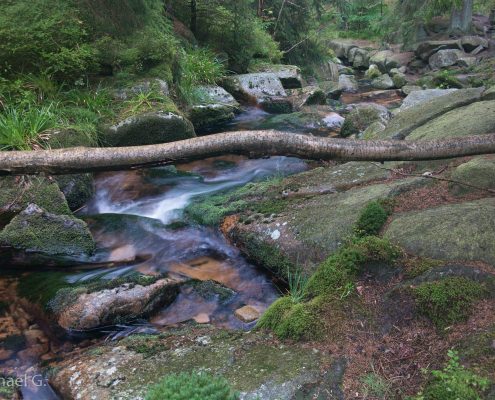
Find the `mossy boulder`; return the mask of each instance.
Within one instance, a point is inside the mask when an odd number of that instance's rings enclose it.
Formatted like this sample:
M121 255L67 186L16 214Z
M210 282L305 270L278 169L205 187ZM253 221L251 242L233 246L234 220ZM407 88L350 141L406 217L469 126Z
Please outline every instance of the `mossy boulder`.
M29 204L26 209L12 219L10 223L0 232L0 244L27 252L31 252L40 253L46 255L74 257L89 256L95 251L95 244L86 223L72 216L53 214L34 204Z
M385 232L385 236L402 247L407 251L415 255L442 260L460 260L483 261L490 264L495 265L495 204L492 198L458 204L446 205L425 210L408 212L396 215Z
M387 74L384 74L372 80L371 84L374 88L384 90L386 90L394 88L394 82L391 77Z
M33 203L54 214L70 214L70 210L66 200L57 183L46 178L36 177L25 176L21 177L0 177L0 227L8 222L17 214L26 208L28 204Z
M385 130L380 133L380 138L388 138L403 139L407 137L411 132L436 118L457 108L465 106L480 100L483 90L482 88L472 88L470 89L457 90L448 94L437 97L425 102L416 105L399 112L390 122Z
M228 105L218 104L202 104L200 105L196 105L192 107L189 113L189 118L195 129L199 133L217 129L221 127L235 118L234 108Z
M81 174L59 175L54 178L59 186L71 210L76 210L80 208L93 197L95 190L93 174L87 173L85 174Z
M317 133L327 134L329 129L336 130L341 127L344 120L345 119L336 113L303 112L299 112L270 116L259 123L256 127L256 129L277 129L291 132L310 133L319 134Z
M491 133L495 131L495 101L480 101L464 107L457 108L442 115L435 119L412 131L407 137L408 140L429 140Z
M53 149L64 148L77 147L81 146L86 147L94 147L98 145L97 139L96 135L89 132L79 130L71 129L54 129L47 132L47 137L46 142L48 147Z
M332 377L323 375L320 370L320 366L332 362L327 355L290 343L274 345L273 339L259 332L243 333L213 330L208 328L183 330L169 329L164 335L134 335L117 342L110 342L103 346L93 347L67 358L58 365L50 381L55 388L65 398L89 398L95 395L98 399L123 398L121 399L143 398L151 385L158 382L167 374L207 370L212 374L221 374L235 390L241 392L242 399L257 399L270 400L306 398L305 393L311 387L318 387L326 384ZM79 376L77 380L69 380L75 374Z
M495 157L491 156L481 156L473 159L466 163L460 165L451 173L451 179L457 181L466 183L480 188L491 189L495 189ZM458 195L462 195L471 192L479 192L479 190L475 188L454 183L450 184L452 192Z
M112 146L133 146L166 143L191 138L196 136L192 123L184 117L174 113L161 111L141 114L127 118L120 122L107 128L104 135L103 141L105 145Z
M269 73L279 79L285 89L290 89L301 88L303 85L303 79L301 75L301 71L299 67L294 65L276 64L261 64L248 72L263 73Z
M346 137L355 134L359 134L364 131L374 122L379 122L386 124L391 116L390 112L384 106L368 103L356 104L353 110L346 116L345 121L340 132L341 136Z
M456 91L458 89L428 89L422 90L418 86L418 90L414 90L410 92L404 100L400 108L400 111L403 111L414 106L424 103L432 99L446 95Z

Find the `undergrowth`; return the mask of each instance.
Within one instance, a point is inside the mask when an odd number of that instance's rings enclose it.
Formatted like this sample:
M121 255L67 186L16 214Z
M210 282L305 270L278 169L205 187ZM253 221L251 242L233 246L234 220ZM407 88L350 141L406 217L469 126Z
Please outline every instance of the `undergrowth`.
M171 400L235 400L239 398L238 394L232 390L228 382L223 377L210 375L204 372L191 372L193 373L170 374L166 376L158 383L152 386L148 391L145 398L147 400L160 400L164 399Z

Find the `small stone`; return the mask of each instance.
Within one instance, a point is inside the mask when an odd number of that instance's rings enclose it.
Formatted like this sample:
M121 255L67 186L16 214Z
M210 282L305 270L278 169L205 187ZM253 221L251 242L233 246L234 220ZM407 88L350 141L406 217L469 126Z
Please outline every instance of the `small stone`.
M196 338L195 342L203 346L207 346L207 345L211 344L211 338L208 336L203 336Z
M278 240L280 238L280 234L281 235L279 230L278 229L274 231L271 234L272 241L273 240Z
M200 313L193 317L193 318L196 323L201 324L206 324L210 323L210 318L208 314L204 313Z
M240 308L235 311L235 316L242 321L247 323L252 322L258 319L259 319L260 315L261 315L261 311L259 307L250 305L247 305Z

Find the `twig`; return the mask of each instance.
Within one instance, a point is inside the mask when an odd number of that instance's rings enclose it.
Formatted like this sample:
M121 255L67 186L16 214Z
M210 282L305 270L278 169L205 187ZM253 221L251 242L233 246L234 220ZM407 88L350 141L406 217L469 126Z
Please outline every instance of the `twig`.
M479 187L468 183L450 179L433 176L433 174L422 174L406 173L401 171L397 169L384 167L376 163L372 162L372 164L381 169L390 171L402 176L408 176L425 178L448 182L464 186L473 188L477 190L484 191L495 194L495 190L493 189ZM442 172L448 167L443 167L440 171L436 172L437 174Z

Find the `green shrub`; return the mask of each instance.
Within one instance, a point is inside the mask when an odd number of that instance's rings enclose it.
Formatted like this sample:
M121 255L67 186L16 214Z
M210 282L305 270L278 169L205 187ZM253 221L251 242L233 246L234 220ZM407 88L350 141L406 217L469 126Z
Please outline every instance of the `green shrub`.
M435 282L424 283L414 289L414 294L419 312L427 317L440 329L444 328L451 324L467 319L471 312L471 308L475 301L484 297L487 292L485 287L480 283L461 277L451 277Z
M355 225L355 231L356 235L361 237L371 235L377 235L382 227L385 223L387 219L389 214L380 201L372 201L362 210L359 216L358 220Z
M96 52L88 41L87 26L81 22L79 12L72 1L48 0L36 0L32 1L20 0L4 0L2 4L2 12L0 16L0 58L2 62L0 74L9 75L20 71L51 74L59 79L70 79L74 81L96 68Z
M196 86L203 84L215 84L225 73L225 68L215 55L207 49L197 48L183 52L179 62L180 72L178 83L178 88L181 96L186 103L191 103L203 100L201 95Z
M444 89L457 88L459 89L463 87L462 83L454 76L453 77L451 72L447 70L444 70L437 73L433 79L433 83L436 87Z
M198 373L194 372L189 374L188 373L174 374L167 375L162 381L150 388L145 398L147 400L235 400L239 398L238 394L234 393L227 382L224 378L203 373Z
M432 378L426 387L424 391L414 398L414 400L480 400L483 392L489 388L489 381L481 377L466 369L460 364L457 352L449 350L448 354L449 360L447 364L443 370L435 370L431 372Z

